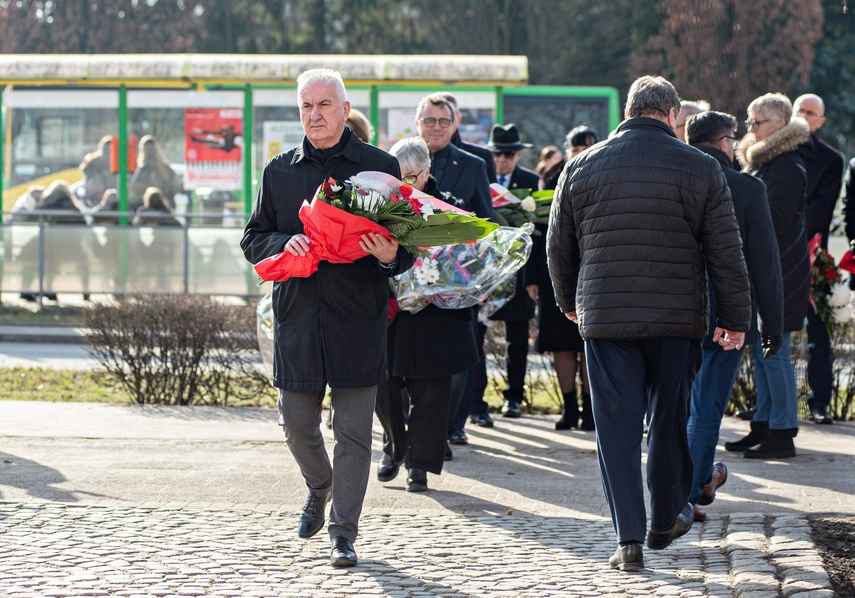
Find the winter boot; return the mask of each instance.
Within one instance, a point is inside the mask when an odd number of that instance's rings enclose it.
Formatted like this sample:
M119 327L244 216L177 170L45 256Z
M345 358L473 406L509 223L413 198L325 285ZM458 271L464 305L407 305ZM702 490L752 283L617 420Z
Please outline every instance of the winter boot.
M556 422L555 427L556 430L566 430L578 427L579 423L579 412L578 403L575 391L563 393L564 405L561 419Z
M794 433L798 429L769 429L767 437L755 448L749 448L744 453L744 458L761 459L782 459L794 457L796 453L793 440Z
M582 430L591 431L595 430L595 423L592 408L591 395L587 393L583 393L582 396L581 419L580 428Z
M744 451L763 442L767 436L768 426L768 422L750 421L751 432L746 436L741 439L734 442L728 442L724 444L727 451L740 452Z

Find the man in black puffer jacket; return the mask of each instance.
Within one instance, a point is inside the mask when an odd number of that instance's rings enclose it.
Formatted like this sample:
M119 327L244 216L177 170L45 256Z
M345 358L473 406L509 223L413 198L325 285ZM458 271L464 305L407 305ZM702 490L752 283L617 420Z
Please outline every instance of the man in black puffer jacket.
M681 103L671 83L660 77L642 76L629 90L624 121L611 138L594 146L568 163L558 183L547 240L549 267L558 306L570 320L577 321L585 344L602 476L619 546L609 565L625 571L643 567L642 543L647 526L640 465L644 415L650 414L648 441L648 485L651 496L651 519L647 547L662 549L691 528L693 517L688 498L694 473L686 433L688 397L701 359L701 339L706 335L708 322L707 272L717 296L718 320L714 340L726 349L741 349L751 316L750 288L739 233L726 180L718 161L677 140L674 130Z

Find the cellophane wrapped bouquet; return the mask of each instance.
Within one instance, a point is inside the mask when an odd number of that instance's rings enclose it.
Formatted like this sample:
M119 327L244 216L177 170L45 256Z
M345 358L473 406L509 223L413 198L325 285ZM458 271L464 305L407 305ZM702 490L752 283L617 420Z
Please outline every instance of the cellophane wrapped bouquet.
M441 308L456 309L471 307L487 301L496 289L514 279L514 275L527 261L531 251L531 233L534 226L527 224L520 227L500 227L475 243L431 248L417 260L413 268L390 280L399 308L415 314L431 303Z

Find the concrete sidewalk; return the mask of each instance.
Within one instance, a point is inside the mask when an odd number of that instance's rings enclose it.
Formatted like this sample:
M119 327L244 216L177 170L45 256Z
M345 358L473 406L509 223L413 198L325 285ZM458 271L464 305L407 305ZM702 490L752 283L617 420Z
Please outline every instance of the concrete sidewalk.
M855 512L855 424L803 425L797 441L799 457L785 462L760 462L721 452L718 457L729 464L730 478L709 510L709 519L663 551L644 550L647 569L633 575L610 570L606 561L614 549L614 537L599 479L593 434L579 431L555 432L550 417L498 418L495 429L470 427L470 445L458 447L442 476L429 476L429 493L406 493L404 472L392 483L381 484L371 475L357 546L361 564L352 570L336 570L328 565L329 546L324 533L304 542L295 535L297 517L306 489L281 437L274 410L191 407L155 407L0 401L0 596L140 595L285 596L598 596L603 595L746 596L832 596L831 586L810 536L807 514ZM725 419L721 442L736 438L748 428L744 421ZM380 431L375 429L375 461L379 457Z

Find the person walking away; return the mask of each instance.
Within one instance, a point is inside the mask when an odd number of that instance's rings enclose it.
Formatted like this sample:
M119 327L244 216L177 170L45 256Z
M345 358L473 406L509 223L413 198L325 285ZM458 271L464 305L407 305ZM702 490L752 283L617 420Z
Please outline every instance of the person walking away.
M701 339L706 335L708 323L707 273L712 282L719 310L714 340L730 351L741 348L750 323L751 306L749 282L727 183L718 161L677 140L674 130L681 103L674 87L662 77L643 76L632 84L626 101L625 118L611 138L586 150L568 163L560 179L551 211L547 247L549 269L558 305L567 318L577 322L585 345L602 479L618 542L609 566L625 571L643 568L643 541L651 549L664 549L693 525L692 506L688 503L693 471L686 430L688 401L694 376L701 362ZM650 529L648 533L641 470L641 446L645 413L651 415L648 437L647 481L650 494Z

